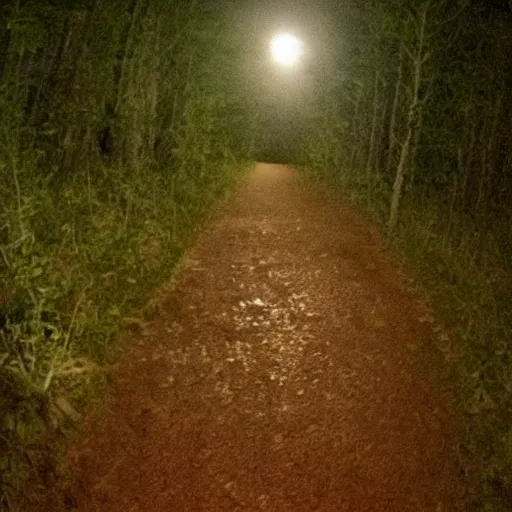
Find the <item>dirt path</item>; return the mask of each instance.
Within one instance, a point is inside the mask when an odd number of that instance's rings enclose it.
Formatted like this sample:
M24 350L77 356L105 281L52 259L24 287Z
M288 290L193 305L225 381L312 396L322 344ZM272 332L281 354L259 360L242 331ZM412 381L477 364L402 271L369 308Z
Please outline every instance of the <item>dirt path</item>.
M208 511L453 511L458 497L457 469L450 415L432 369L415 356L433 335L424 309L407 289L407 282L383 257L376 234L356 211L334 204L300 188L295 173L285 167L260 164L233 200L199 239L159 315L135 337L120 368L108 404L108 413L89 418L83 440L71 452L69 458L75 479L76 510L113 512Z

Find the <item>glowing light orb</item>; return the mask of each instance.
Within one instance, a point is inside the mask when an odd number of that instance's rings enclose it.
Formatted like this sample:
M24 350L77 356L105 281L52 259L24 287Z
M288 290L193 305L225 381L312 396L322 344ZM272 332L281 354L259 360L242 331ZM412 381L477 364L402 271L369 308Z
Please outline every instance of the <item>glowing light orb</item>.
M302 42L294 36L290 34L279 34L272 39L271 44L271 52L274 60L283 66L290 67L296 64L302 55Z

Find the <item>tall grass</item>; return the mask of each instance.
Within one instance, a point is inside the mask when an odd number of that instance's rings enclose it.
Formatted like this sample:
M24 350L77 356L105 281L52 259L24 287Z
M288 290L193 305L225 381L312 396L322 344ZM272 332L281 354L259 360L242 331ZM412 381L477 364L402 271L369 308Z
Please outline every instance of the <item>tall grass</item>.
M388 245L393 256L399 258L414 274L430 298L438 317L450 334L441 336L437 348L443 356L449 384L454 392L457 403L461 442L459 452L470 492L469 501L471 510L502 512L512 509L512 364L511 350L512 330L512 263L510 242L512 221L512 212L507 213L489 225L489 230L484 233L478 230L469 215L456 214L449 224L449 205L440 198L428 197L419 191L409 191L404 200L399 227ZM388 206L389 184L378 183L369 204L365 184L360 178L360 173L324 167L322 163L310 158L310 165L304 168L305 175L314 181L327 183L360 209L366 210L381 227L385 237Z
M5 197L0 212L0 274L2 326L0 333L0 509L15 510L21 493L31 492L30 481L41 483L56 450L48 447L44 440L66 431L67 427L78 419L80 407L89 394L92 385L104 377L103 368L116 352L116 342L121 319L135 311L157 285L168 279L194 233L213 206L235 182L241 167L231 158L218 159L209 164L206 175L191 165L182 166L181 170L149 167L135 171L103 165L77 172L68 180L53 174L44 175L33 160L19 158L13 168L13 162L0 166L0 180L16 192Z
M448 232L446 207L433 201L419 201L411 196L406 202L402 220L395 246L413 265L429 293L440 317L451 332L451 337L439 346L445 356L454 384L460 409L461 457L466 466L468 481L472 490L472 507L476 510L504 511L512 509L512 427L510 423L512 416L512 359L510 355L510 343L512 339L512 272L510 254L498 240L507 238L508 223L496 223L487 234L475 230L473 221L460 215L456 218L457 228Z

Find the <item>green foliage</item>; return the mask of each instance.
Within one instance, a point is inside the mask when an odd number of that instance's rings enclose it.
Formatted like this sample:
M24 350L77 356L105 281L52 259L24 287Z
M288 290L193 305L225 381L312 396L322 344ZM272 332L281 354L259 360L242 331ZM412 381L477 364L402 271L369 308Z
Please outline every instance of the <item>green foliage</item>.
M190 5L156 0L116 1L108 2L12 2L4 11L9 15L0 27L0 49L7 45L0 59L0 179L3 189L0 217L0 347L0 509L20 510L22 495L28 500L55 470L58 444L49 444L80 418L75 408L82 405L97 382L103 381L103 366L117 354L117 335L121 320L141 307L155 288L170 277L191 237L217 200L221 200L239 176L246 150L237 144L237 127L224 114L240 106L236 88L230 80L230 62L222 52L222 34L227 19L222 11L203 11L201 1Z
M2 463L6 468L21 462L10 460L20 455L21 432L33 442L36 434L57 426L54 397L78 395L99 370L105 359L112 356L119 320L141 304L155 286L171 274L192 231L235 178L236 165L218 162L208 168L216 178L207 180L198 173L171 175L157 169L134 172L117 168L100 168L97 175L73 182L58 190L21 181L19 186L29 194L24 196L22 215L23 235L20 235L18 209L2 211L5 238L0 246L2 257L2 289L7 291L2 308L7 317L22 316L9 320L2 332L0 351L0 377L10 401L1 407L4 418L0 432L3 440ZM11 488L21 475L7 470L5 486L15 495L22 487ZM40 404L33 407L27 412L28 402Z
M333 35L333 40L353 47L348 59L317 88L316 110L321 115L311 119L311 127L302 147L301 164L314 179L326 179L337 186L360 207L368 209L385 228L396 191L400 189L396 227L389 241L414 267L433 298L440 315L451 329L453 340L440 346L445 354L460 406L461 454L472 492L470 505L476 510L509 510L512 506L512 459L510 455L510 419L512 415L512 361L509 354L512 335L512 250L512 182L510 150L512 127L512 102L506 92L512 84L512 66L506 56L512 49L512 21L507 14L470 3L423 0L413 2L371 2L347 12L345 40Z
M483 250L478 249L481 234L475 233L469 220L458 239L446 237L446 224L441 206L430 203L418 208L418 201L414 206L407 204L404 210L404 221L395 241L398 248L414 265L434 302L440 316L451 330L451 340L446 339L439 346L446 358L458 395L461 412L462 452L469 455L464 461L474 490L473 506L491 510L508 510L510 497L506 492L512 477L512 458L508 447L509 435L509 419L512 415L512 362L509 355L509 341L512 337L512 316L510 312L512 297L512 278L510 270L504 263L498 246L490 240Z
M216 178L207 180L198 173L169 175L164 171L147 169L134 172L120 168L100 168L97 175L85 180L77 180L56 192L48 187L34 187L22 182L30 192L23 207L24 237L10 237L17 232L17 211L4 211L2 222L16 228L8 230L8 239L0 247L3 257L2 288L8 292L4 313L23 311L23 318L8 322L3 331L0 349L0 380L8 387L7 396L12 401L2 408L4 419L1 436L5 441L2 464L6 467L21 463L10 459L20 456L20 430L33 442L36 434L57 427L55 397L80 395L106 359L112 357L120 319L141 305L155 286L170 276L190 235L214 203L235 180L235 164L216 162L208 168ZM15 496L21 487L12 488L20 474L8 471L6 486ZM27 414L27 401L45 405L33 406Z

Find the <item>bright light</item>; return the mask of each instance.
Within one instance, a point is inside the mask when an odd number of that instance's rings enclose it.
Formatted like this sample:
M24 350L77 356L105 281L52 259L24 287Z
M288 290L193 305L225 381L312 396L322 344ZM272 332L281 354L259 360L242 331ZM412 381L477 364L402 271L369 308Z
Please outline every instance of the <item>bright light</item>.
M297 63L302 54L302 42L292 35L290 34L281 34L274 37L271 42L271 50L274 60L278 63L285 66L292 66Z

